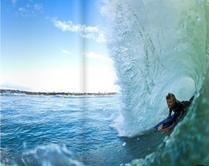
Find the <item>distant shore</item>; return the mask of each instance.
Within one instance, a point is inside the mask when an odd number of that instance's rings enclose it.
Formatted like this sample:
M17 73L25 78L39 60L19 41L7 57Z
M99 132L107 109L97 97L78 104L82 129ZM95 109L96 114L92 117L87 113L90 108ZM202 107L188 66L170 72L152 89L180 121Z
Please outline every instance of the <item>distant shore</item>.
M90 93L85 93L69 92L39 92L25 91L21 90L7 89L0 89L0 95L5 94L18 94L33 95L58 95L73 96L95 96L93 95L98 96L102 96L106 95L106 96L110 95L114 95L118 93L114 92L106 92Z

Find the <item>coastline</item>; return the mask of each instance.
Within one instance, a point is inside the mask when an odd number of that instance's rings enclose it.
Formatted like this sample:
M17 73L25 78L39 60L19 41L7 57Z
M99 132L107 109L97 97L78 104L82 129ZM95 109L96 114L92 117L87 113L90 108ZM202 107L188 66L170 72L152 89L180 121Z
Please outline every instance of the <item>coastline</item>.
M114 92L103 92L93 93L87 92L83 93L79 92L37 92L27 91L12 89L0 89L0 95L5 94L17 94L34 95L42 95L51 96L55 95L72 96L104 96L115 95L118 93Z

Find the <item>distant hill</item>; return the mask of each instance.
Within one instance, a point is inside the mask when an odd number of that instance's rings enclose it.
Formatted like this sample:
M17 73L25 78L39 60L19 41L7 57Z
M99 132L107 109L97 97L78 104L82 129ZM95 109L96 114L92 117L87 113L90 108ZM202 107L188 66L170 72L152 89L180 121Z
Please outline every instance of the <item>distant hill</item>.
M5 94L18 94L33 95L59 95L74 96L90 96L95 95L99 96L108 95L114 95L117 93L115 92L111 92L103 93L97 92L99 93L81 93L65 92L38 92L24 91L20 90L6 89L0 89L0 95Z

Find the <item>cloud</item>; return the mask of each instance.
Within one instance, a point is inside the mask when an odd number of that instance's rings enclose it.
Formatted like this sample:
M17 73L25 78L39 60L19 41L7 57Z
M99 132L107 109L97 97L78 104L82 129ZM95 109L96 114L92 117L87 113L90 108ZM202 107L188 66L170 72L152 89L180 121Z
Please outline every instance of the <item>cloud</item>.
M63 49L62 48L61 52L66 55L72 55L72 54L69 50Z
M111 58L110 59L107 55L99 54L101 53L91 52L93 51L86 53L87 58L99 60L109 62L113 63L111 62L113 62Z
M77 33L79 33L82 38L90 39L94 40L99 43L103 43L106 42L105 36L103 32L96 26L90 26L78 24L75 24L71 21L64 21L56 19L54 19L53 22L55 27L65 32L66 31Z
M43 12L43 8L42 4L34 3L33 1L29 1L26 3L22 5L21 6L17 4L17 0L12 0L13 5L16 5L17 11L20 16L35 16Z

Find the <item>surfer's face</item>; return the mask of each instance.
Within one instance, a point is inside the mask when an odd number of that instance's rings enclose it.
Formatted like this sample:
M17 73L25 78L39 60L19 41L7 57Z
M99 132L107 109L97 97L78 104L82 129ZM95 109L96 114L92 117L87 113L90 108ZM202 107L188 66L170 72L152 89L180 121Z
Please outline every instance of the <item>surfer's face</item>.
M175 98L172 97L168 99L167 98L167 102L168 108L170 108L174 107L175 103Z

